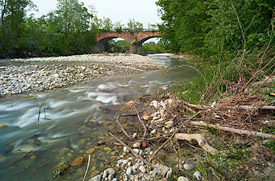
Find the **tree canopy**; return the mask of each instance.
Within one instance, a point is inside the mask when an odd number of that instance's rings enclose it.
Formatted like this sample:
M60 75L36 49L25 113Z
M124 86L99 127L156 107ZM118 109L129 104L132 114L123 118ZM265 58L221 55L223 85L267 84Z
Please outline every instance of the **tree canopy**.
M206 57L211 57L212 60L217 60L222 47L225 55L232 56L245 46L246 50L253 48L258 45L268 43L270 38L270 32L273 27L271 22L274 21L275 1L273 0L229 0L172 0L159 0L155 3L160 7L159 13L163 22L159 27L167 44L167 48L174 52L181 52L197 54Z

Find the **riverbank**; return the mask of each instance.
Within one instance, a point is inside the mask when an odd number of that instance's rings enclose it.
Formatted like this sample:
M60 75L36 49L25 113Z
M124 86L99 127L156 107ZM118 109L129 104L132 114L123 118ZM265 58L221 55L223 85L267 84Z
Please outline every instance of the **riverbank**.
M25 93L29 92L49 90L61 87L74 85L74 84L86 81L97 79L108 76L135 74L150 70L156 70L165 66L155 64L156 60L143 56L130 54L131 55L123 54L88 54L86 55L79 55L63 57L54 57L38 58L20 59L2 60L0 65L0 96Z

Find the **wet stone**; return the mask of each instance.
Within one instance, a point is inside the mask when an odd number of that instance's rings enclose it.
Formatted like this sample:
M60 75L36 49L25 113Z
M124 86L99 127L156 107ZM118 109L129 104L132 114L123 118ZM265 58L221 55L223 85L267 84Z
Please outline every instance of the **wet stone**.
M80 157L72 161L70 165L74 167L79 167L83 164L84 158L82 157Z
M3 128L7 127L7 125L2 123L0 125L0 129Z

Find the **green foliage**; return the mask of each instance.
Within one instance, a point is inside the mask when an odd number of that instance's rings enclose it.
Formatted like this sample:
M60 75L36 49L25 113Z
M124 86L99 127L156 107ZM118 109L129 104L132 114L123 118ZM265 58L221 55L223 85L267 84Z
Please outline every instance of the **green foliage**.
M134 20L135 19L131 19L127 24L127 28L126 29L131 32L142 31L144 30L143 25L143 24L139 22Z
M30 0L19 0L15 1L7 0L0 0L1 18L1 29L2 35L0 39L1 40L0 57L15 56L40 56L55 55L78 54L88 52L90 47L95 43L94 38L96 32L96 28L91 26L92 22L95 18L84 5L77 0L58 0L57 9L39 18L35 18L31 14L28 18L26 15L28 8L33 8L35 7Z
M119 41L111 40L110 40L107 45L106 50L107 48L107 52L112 53L127 53L125 52L129 51L130 45L127 41L123 40L117 40Z
M161 7L160 12L163 23L159 27L159 28L163 35L163 37L169 44L168 48L174 52L181 52L201 55L202 57L209 58L213 61L218 61L221 50L222 48L224 60L231 60L242 49L251 50L268 43L270 32L272 27L270 26L275 6L275 1L271 0L246 0L242 1L234 0L179 0L159 0L156 4Z
M151 42L147 42L143 43L142 47L142 51L146 53L154 53L165 52L163 47L162 46L159 42L157 43L156 43L152 41Z
M271 139L269 140L263 145L270 149L273 153L274 155L275 153L275 139Z

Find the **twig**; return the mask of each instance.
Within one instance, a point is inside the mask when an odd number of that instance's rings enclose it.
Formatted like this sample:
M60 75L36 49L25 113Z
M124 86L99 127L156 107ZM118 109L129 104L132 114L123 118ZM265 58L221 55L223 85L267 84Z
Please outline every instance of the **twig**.
M140 117L139 113L135 105L133 103L132 105L135 110L139 121L143 127L144 129L143 139L146 137L147 133L147 129L144 122Z
M275 139L275 135L274 135L263 133L253 131L243 130L227 127L224 127L217 125L208 124L202 121L196 122L197 121L193 121L189 123L196 126L205 126L220 130L226 131L239 134L247 135L252 136L256 136L264 138L271 138Z
M132 140L132 139L125 130L119 121L120 115L118 115L116 121L117 123L120 127L123 132L128 138Z
M166 141L166 142L161 145L158 149L158 151L157 149L151 157L150 156L149 162L153 161L152 160L159 151L174 137L176 133L178 133L179 130L183 127L184 127L184 125L190 121L199 114L202 112L199 112L195 114L186 121L180 125L180 126Z
M40 117L41 111L41 103L39 103L39 111L38 116L37 125L39 126Z
M88 160L88 164L86 169L85 174L83 178L83 181L85 181L88 171L90 164L91 155L89 154Z
M132 149L126 144L118 138L115 136L108 130L108 134L113 137L113 138L119 142L124 146L126 147L132 152L135 157L139 159L152 168L152 167L151 163L147 162L142 156L136 154L133 150L134 149Z

